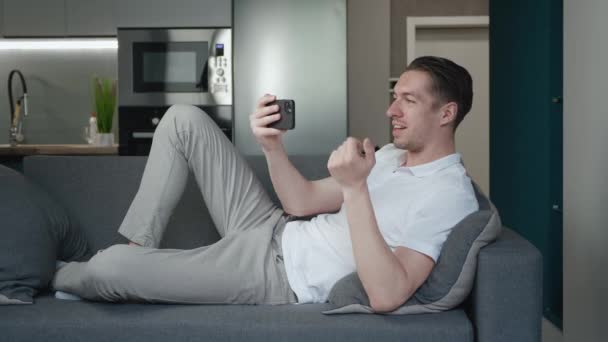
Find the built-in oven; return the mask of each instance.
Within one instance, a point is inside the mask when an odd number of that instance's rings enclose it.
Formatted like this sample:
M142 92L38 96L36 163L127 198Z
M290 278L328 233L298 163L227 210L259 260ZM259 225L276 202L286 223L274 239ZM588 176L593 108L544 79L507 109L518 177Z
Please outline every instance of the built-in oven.
M147 155L151 146L153 133L164 112L173 104L190 104L201 108L211 116L226 135L232 140L233 125L232 30L228 28L196 29L146 29L118 28L118 89L119 153L123 155Z

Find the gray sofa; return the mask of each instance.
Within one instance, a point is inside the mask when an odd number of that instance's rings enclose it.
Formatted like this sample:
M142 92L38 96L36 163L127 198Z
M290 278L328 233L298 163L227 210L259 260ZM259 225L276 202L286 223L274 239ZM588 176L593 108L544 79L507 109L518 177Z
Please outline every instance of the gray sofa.
M17 305L0 307L0 341L189 341L199 340L296 341L477 341L481 342L520 341L541 341L541 256L537 249L510 229L505 229L497 241L481 250L474 288L466 302L455 310L432 314L398 316L355 314L326 316L321 312L332 308L331 303L274 306L224 305L170 305L116 304L57 300L48 292L36 297L34 305ZM85 233L93 251L126 241L116 231L139 185L147 157L92 156L88 157L34 156L24 158L23 171L26 176L43 187L66 208L71 218ZM212 243L219 239L196 185L191 176L186 190L170 222L161 247L174 248L192 248ZM292 156L292 162L308 178L326 177L326 156ZM260 157L249 157L248 161L275 200L264 159Z

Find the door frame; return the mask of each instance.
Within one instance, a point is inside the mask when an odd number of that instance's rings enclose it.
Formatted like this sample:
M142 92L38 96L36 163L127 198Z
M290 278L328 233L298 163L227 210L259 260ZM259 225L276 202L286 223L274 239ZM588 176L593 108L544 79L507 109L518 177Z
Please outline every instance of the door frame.
M475 65L468 63L471 68L470 72L480 72L474 76L480 83L475 87L479 94L487 94L487 96L477 97L472 109L478 112L465 124L466 128L459 129L455 137L459 151L463 154L464 160L470 162L468 171L473 173L471 177L477 180L486 195L491 196L491 164L490 145L491 141L490 132L491 121L490 104L490 91L484 86L486 79L488 88L490 84L489 70L490 64L489 57L489 16L430 16L428 17L406 17L407 55L407 66L419 55L427 54L444 53L449 56L451 49L447 50L440 48L443 52L432 49L433 42L420 40L424 32L430 32L434 29L442 29L446 32L465 32L471 30L487 32L487 41L478 37L485 48L473 51L466 48L460 49L456 55L464 56L468 54L483 57L483 63L487 63L487 68L476 69ZM484 144L480 146L470 134L478 129L483 130L482 134L479 138ZM446 42L456 39L460 41L461 33L459 33L453 38L446 37ZM423 52L423 45L430 49ZM465 58L462 63L468 64ZM419 43L422 45L417 49ZM468 37L469 33L464 34ZM487 60L485 56L487 52Z
M407 55L406 66L415 59L416 33L418 28L489 28L489 16L439 16L417 17L408 16L406 19L406 31Z

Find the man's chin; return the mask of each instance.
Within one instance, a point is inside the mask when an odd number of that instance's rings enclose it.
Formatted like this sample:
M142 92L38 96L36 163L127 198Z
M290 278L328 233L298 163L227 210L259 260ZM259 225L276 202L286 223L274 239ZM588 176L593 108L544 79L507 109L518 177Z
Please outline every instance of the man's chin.
M406 150L407 151L411 153L412 152L417 152L421 150L420 146L416 144L413 144L410 142L397 141L393 141L394 146L400 149Z
M394 146L400 149L408 150L408 144L403 142L400 142L396 140L393 141Z

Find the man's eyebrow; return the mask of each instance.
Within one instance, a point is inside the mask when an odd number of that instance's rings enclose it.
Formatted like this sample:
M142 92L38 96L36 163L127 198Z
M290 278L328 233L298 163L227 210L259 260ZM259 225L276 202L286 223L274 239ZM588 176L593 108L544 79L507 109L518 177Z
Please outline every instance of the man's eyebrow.
M413 96L413 97L418 99L420 98L416 92L408 91L397 91L396 89L395 94L402 96Z

